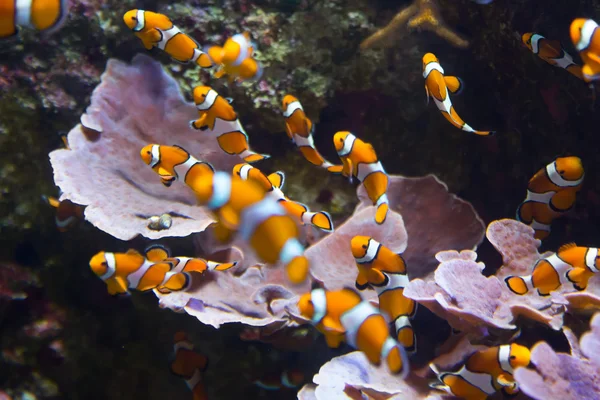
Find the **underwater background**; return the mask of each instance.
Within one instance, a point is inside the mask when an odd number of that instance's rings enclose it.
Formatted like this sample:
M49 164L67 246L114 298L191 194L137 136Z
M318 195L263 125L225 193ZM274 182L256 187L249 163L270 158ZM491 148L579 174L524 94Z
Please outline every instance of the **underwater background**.
M209 399L293 399L328 360L353 351L350 345L329 349L322 335L306 323L265 331L241 323L223 323L218 329L185 313L158 306L156 294L135 292L128 296L112 296L89 268L91 257L100 251L124 252L131 248L141 251L155 242L170 248L172 254L207 257L218 251L200 246L197 232L152 240L140 235L124 241L84 220L62 233L56 228L56 211L43 197L60 197L48 154L65 146L62 137L80 123L110 59L130 64L138 53L151 70L157 61L175 79L186 101L192 102L192 88L207 84L232 102L256 152L272 156L256 165L264 171L285 171L285 195L314 209L329 212L336 228L350 217L360 200L356 195L358 185L308 163L287 136L280 103L288 92L300 100L308 117L317 125L313 144L326 159L339 164L332 138L337 131L350 131L372 145L387 174L418 178L433 173L454 195L471 204L476 214L465 219L465 226L481 218L480 241L449 241L457 246L434 251L477 249L477 260L487 265L483 275L493 276L503 263L502 256L483 235L485 226L499 219L513 219L532 175L558 157L578 156L585 167L585 180L572 207L552 224L551 235L541 243L539 254L572 242L591 247L600 244L600 183L597 132L600 121L595 89L565 70L548 64L522 44L521 35L531 31L560 42L576 63L582 64L568 32L574 18L600 19L599 1L497 0L488 5L469 0L252 0L196 1L70 0L67 19L52 35L26 28L0 42L0 362L0 399L191 399L192 391L169 369L173 360L173 335L184 330L197 351L209 359L202 377ZM229 36L248 31L257 46L256 58L264 68L261 78L238 83L215 78L194 64L179 64L158 48L147 50L123 22L123 13L135 8L166 14L180 29L204 45L222 44ZM443 117L425 91L422 58L425 53L435 53L447 75L459 76L465 88L451 99L459 115L473 127L496 131L493 136L481 136L459 130ZM546 340L556 352L569 352L571 340L560 329L515 314L516 328L484 333L470 341L492 345L513 340L529 347ZM411 368L421 369L442 353L441 345L458 333L438 314L421 305L413 322L421 349L411 360ZM385 28L396 15L417 4L434 10L442 25L394 26L377 43L365 45L365 39ZM412 217L410 226L432 225L439 214L453 214L460 204L443 209L429 202L441 193L423 191L410 201L431 213ZM564 323L578 337L587 330L598 304L564 312ZM110 180L98 183L98 206L113 215L115 226L122 216L118 207L111 207ZM303 398L392 398L393 391L365 391L353 386L345 394ZM600 398L600 386L584 380L589 392L566 391L560 398ZM281 371L292 371L300 378L296 387L288 388L278 382ZM425 377L411 377L424 396L395 394L397 399L427 398ZM146 78L150 88L156 75L137 76L126 95L131 96ZM461 220L451 230L440 224L438 236L461 235ZM121 168L110 159L110 145L103 154L106 170ZM80 186L94 189L96 175L92 172ZM414 210L405 207L397 210L407 222ZM164 144L171 145L169 127L164 125ZM149 111L138 108L135 116L142 122ZM276 388L260 387L267 380L277 381ZM426 235L417 248L429 248ZM542 398L527 392L518 398ZM214 256L221 262L228 256L222 252ZM314 233L312 244L325 234Z

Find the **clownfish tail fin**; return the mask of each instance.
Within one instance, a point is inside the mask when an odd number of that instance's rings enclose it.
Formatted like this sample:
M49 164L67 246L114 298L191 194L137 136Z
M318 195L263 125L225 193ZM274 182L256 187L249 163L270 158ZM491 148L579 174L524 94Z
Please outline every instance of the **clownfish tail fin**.
M331 217L327 212L322 211L320 212L305 212L303 215L303 222L307 223L307 222L316 227L326 232L333 232L333 223Z
M145 250L145 256L149 261L156 262L162 261L170 257L170 250L163 245L159 244L155 244L148 246Z
M285 183L285 176L284 172L280 171L276 171L276 172L270 174L267 178L269 181L275 188L282 189Z
M521 276L509 276L504 279L509 289L514 293L518 295L524 295L528 293L533 287L532 283L531 276L519 277Z

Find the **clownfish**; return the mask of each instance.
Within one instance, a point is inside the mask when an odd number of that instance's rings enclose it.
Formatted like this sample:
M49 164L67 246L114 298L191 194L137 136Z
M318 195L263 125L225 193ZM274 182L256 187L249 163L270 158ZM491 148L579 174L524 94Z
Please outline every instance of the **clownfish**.
M101 251L92 257L90 264L92 271L106 283L109 294L113 295L120 294L128 294L130 289L145 291L156 289L163 293L186 290L191 282L189 272L196 271L190 267L197 266L193 264L184 272L172 272L173 264L164 260L168 257L168 251L161 246L153 246L147 249L146 257L132 248L125 253L113 253ZM200 274L205 270L199 270Z
M535 231L535 238L542 240L549 235L551 222L572 207L576 198L576 193L580 190L584 177L584 171L580 157L559 157L556 160L537 172L529 181L525 200L519 205L516 215L517 220L531 226Z
M74 203L67 199L60 201L58 199L44 195L42 198L45 202L56 209L55 222L57 227L60 232L65 232L76 225L80 221L84 218L84 214L83 214L85 207Z
M209 47L206 51L211 59L219 68L214 74L214 78L220 78L226 75L230 83L235 81L240 82L251 79L257 80L261 78L263 73L263 69L261 65L253 56L256 44L252 42L248 31L243 33L235 35L227 39L224 46L215 46Z
M514 369L521 367L527 367L530 362L530 352L528 348L517 344L511 344L492 347L487 349L478 351L468 357L465 363L458 372L440 372L434 364L429 365L436 375L440 383L433 383L429 386L466 400L484 400L501 389L507 395L517 394L519 388L513 377Z
M304 373L302 371L295 369L285 370L279 374L270 374L260 379L253 380L254 385L266 390L273 391L298 388L303 383L305 379Z
M299 231L297 224L279 203L268 195L261 186L252 180L233 179L230 174L223 172L213 172L182 148L155 144L146 146L141 150L141 156L145 163L151 166L155 172L166 174L171 178L171 182L184 175L184 182L195 192L198 202L212 211L217 221L214 227L215 236L222 241L229 241L235 232L253 248L259 258L264 262L273 264L279 261L285 264L288 277L292 283L301 283L307 278L309 267L309 261L304 255L304 248L298 239Z
M150 51L154 46L164 51L177 61L183 63L193 62L202 68L210 68L213 64L209 56L201 50L199 45L196 41L186 34L180 31L167 16L162 14L138 9L134 9L126 12L123 17L124 22L142 42L145 48Z
M559 41L546 39L545 37L536 33L526 33L522 35L522 41L526 46L530 50L536 55L549 64L566 70L578 78L583 79L582 68L574 62L572 57L563 49Z
M534 266L532 274L527 276L509 276L505 278L505 281L511 291L519 295L523 295L536 288L540 296L547 296L551 292L560 288L563 284L571 282L576 290L582 291L587 288L589 278L600 270L600 256L598 253L598 248L586 247L580 247L573 243L569 243L560 247L556 253L546 258L538 260Z
M18 34L18 27L29 27L49 34L59 29L65 21L68 14L69 0L2 0L2 4L0 4L0 38L7 38Z
M570 34L573 44L579 52L582 60L584 64L582 70L583 77L586 82L591 82L600 79L600 32L597 23L591 19L577 18L572 23L570 27Z
M312 324L323 334L329 347L338 348L344 339L348 344L364 353L372 364L379 365L384 359L391 373L401 373L402 379L409 373L409 363L407 355L403 347L389 334L388 323L383 314L368 301L363 301L360 295L352 289L346 288L336 291L326 291L320 287L301 296L298 303L298 308L303 316L310 319Z
M379 307L381 311L387 313L391 319L397 339L404 347L408 353L416 353L416 336L409 319L414 317L418 304L403 295L404 288L408 285L409 281L405 263L401 255L395 253L372 238L365 236L354 236L351 240L351 249L359 272L355 283L357 290L363 290L369 287L373 288L377 293L379 298Z
M343 165L335 165L324 159L315 147L313 137L315 127L311 120L307 117L299 100L293 96L288 94L283 98L283 115L285 119L286 131L288 136L300 150L305 159L314 165L321 167L332 173L342 173Z
M375 218L376 224L381 224L385 221L389 207L389 202L386 194L389 182L388 176L378 158L372 145L361 140L351 133L346 131L336 132L333 139L334 145L343 165L342 175L351 179L354 175L364 186L368 196L372 202L377 208Z
M423 76L425 79L425 87L427 95L427 99L433 98L435 104L445 118L453 125L461 130L483 136L493 135L496 132L490 131L481 131L475 130L466 123L456 112L453 106L450 98L450 94L459 94L463 88L463 84L461 80L454 76L445 76L444 71L435 55L431 53L428 53L423 56Z
M196 86L193 91L193 97L199 114L199 118L190 122L190 126L197 130L208 130L217 132L217 140L220 148L228 154L233 155L237 155L242 158L245 162L251 163L269 158L269 155L255 153L249 149L249 138L242 126L235 111L228 100L222 97L214 90L207 86Z
M244 163L235 165L232 172L233 176L237 176L244 180L253 180L258 183L264 188L268 195L272 197L282 205L287 212L303 225L309 224L327 232L333 232L333 223L330 215L326 212L311 212L307 206L301 203L290 200L282 191L283 185L285 181L285 176L283 172L279 171L266 176L263 172L249 164Z
M195 351L193 344L189 341L186 332L177 332L174 336L174 359L171 364L171 372L175 375L183 378L193 394L193 400L207 400L208 398L203 380L202 374L208 366L208 361L207 357Z

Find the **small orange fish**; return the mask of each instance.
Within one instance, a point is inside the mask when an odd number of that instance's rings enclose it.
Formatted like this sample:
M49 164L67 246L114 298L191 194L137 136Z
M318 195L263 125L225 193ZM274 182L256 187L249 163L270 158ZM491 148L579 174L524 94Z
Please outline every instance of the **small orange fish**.
M306 115L299 100L293 96L288 94L283 98L283 115L286 121L286 132L288 136L295 144L299 149L307 161L317 166L327 169L330 173L342 173L343 165L335 165L324 159L322 155L317 151L314 144L313 135L315 127L311 120Z
M194 345L189 341L186 332L177 332L174 337L174 360L171 364L171 372L175 375L183 378L193 394L193 400L207 400L208 398L203 379L203 373L206 369L208 365L208 361L207 357L194 351Z
M445 76L444 71L435 55L431 53L428 53L423 56L423 76L425 79L425 87L427 95L427 99L432 98L437 107L445 118L453 125L461 130L483 136L487 136L495 133L491 131L483 131L475 130L466 123L456 112L453 106L450 98L450 94L459 94L463 86L462 81L458 78L454 76Z
M26 27L35 29L49 34L60 28L65 21L68 14L69 0L2 0L0 3L0 38L7 38L18 34L18 27Z
M199 86L194 88L193 93L194 101L198 110L199 115L198 119L190 122L190 126L197 130L204 130L208 129L217 133L217 140L221 149L228 154L233 155L237 155L245 161L251 163L269 158L269 155L259 154L254 152L249 149L249 138L242 126L234 110L229 101L218 95L216 91L207 86Z
M201 50L199 45L196 41L186 34L180 31L167 16L162 14L138 9L134 9L126 12L123 17L124 22L142 42L145 48L149 50L156 47L164 51L171 56L172 59L182 63L187 63L192 62L203 68L210 68L213 64L209 56Z
M56 198L44 195L42 198L45 202L56 209L55 223L60 232L64 232L76 226L80 221L84 219L84 211L85 207L74 203L67 199L60 201Z
M574 62L572 57L563 49L559 41L548 40L543 36L536 33L526 33L522 35L522 41L532 52L551 65L564 69L580 79L584 79L582 73L582 68Z
M573 44L579 52L584 64L582 70L583 77L586 82L591 82L600 79L600 30L598 30L598 24L592 19L577 18L572 23L570 27L570 34Z
M516 394L519 390L513 376L514 370L520 367L527 367L530 362L530 352L528 348L517 344L509 344L478 351L470 356L458 372L440 372L434 364L430 364L430 368L436 373L439 383L433 383L429 386L466 400L484 400L501 389L508 396Z
M210 47L206 50L209 56L215 64L219 66L218 70L214 74L214 78L220 78L226 75L229 82L241 82L252 79L257 80L261 78L263 73L263 69L261 65L253 56L256 48L256 44L252 42L248 32L241 33L227 39L224 46L214 46Z
M381 224L385 221L389 208L389 201L386 193L389 183L388 176L378 158L372 145L359 139L352 133L346 131L336 132L333 139L335 147L343 165L342 175L350 178L355 177L363 184L370 199L377 208L375 218L376 223Z

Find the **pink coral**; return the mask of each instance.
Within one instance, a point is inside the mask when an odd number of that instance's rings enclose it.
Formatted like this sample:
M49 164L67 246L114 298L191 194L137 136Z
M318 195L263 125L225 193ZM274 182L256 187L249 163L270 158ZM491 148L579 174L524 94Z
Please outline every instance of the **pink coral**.
M61 199L67 198L77 204L86 205L85 218L99 228L120 239L127 240L139 234L154 239L166 236L184 236L203 230L214 220L207 209L197 206L193 192L183 184L174 185L171 189L164 187L154 172L144 164L139 155L140 148L150 143L176 144L186 148L195 157L211 163L218 169L228 170L238 161L238 157L226 155L219 148L214 135L196 132L188 126L188 121L197 117L197 112L193 104L185 101L175 80L165 72L159 63L144 55L136 55L130 66L118 60L109 60L99 86L94 90L90 105L81 119L81 124L69 131L68 138L71 150L62 149L51 152L50 158L54 171L55 182L63 192ZM149 217L170 214L173 222L170 228L158 231L148 228Z
M448 321L453 328L468 331L481 327L494 327L504 329L515 329L514 321L519 314L549 325L558 330L562 325L562 318L565 308L560 304L556 304L551 297L541 297L534 293L524 296L516 295L509 290L504 283L494 276L486 278L482 273L485 264L475 262L477 254L469 249L460 253L453 251L440 252L435 257L441 262L434 275L434 282L427 282L420 279L411 281L404 292L405 296L413 299Z
M390 201L391 208L402 215L408 236L408 246L402 255L406 262L411 279L418 278L423 278L431 274L437 266L434 256L439 251L451 249L476 249L483 239L485 226L471 204L450 193L446 185L433 175L428 175L423 177L409 178L390 174L390 181L387 193ZM362 185L358 188L358 196L361 201L356 210L372 205Z
M514 376L522 391L532 398L542 400L553 398L560 399L595 399L600 398L600 362L598 356L600 349L600 314L596 314L591 323L591 331L583 335L580 341L581 351L588 359L582 357L573 350L571 355L555 352L546 342L537 343L532 350L531 360L536 369L520 368L516 369Z
M298 398L304 400L324 400L345 398L358 399L369 398L378 399L417 400L421 399L432 400L441 400L442 396L430 390L425 380L415 378L408 380L403 380L389 374L385 366L376 367L370 363L362 352L356 351L333 359L321 367L318 374L312 378L315 385L309 384L304 386L299 393Z

